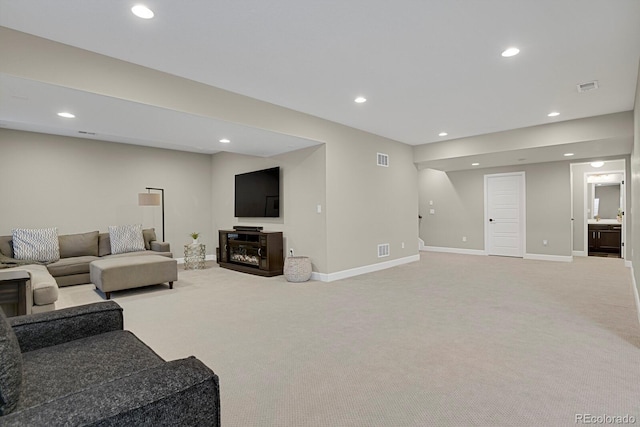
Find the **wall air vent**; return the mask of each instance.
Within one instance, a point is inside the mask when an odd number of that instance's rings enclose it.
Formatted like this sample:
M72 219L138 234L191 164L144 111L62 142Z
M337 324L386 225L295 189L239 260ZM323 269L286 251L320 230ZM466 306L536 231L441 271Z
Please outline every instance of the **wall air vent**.
M598 89L598 81L594 81L583 83L577 85L577 91L580 93L588 92L594 90Z
M390 255L390 247L388 243L384 244L379 244L378 247L378 257L386 257Z
M389 156L386 154L381 153L377 153L377 164L378 166L389 167Z

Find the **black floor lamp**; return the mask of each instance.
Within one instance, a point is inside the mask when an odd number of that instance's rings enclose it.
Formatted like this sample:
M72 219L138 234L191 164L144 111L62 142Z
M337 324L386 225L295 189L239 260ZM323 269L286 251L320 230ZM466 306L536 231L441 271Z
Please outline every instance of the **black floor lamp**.
M146 187L148 193L138 193L138 202L139 206L162 206L162 241L165 242L165 232L164 209L164 189L160 188ZM153 190L161 191L161 194L153 193L149 192Z

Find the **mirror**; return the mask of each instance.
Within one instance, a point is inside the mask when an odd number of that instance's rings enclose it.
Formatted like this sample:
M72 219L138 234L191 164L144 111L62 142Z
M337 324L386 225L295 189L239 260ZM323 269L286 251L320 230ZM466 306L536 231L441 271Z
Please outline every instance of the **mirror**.
M592 207L593 217L599 216L600 218L611 219L617 218L621 206L620 201L620 184L593 184L594 188L593 209Z
M616 220L622 209L622 197L621 189L622 175L618 174L611 174L607 175L594 175L588 177L588 198L591 202L588 214L588 219L611 219Z

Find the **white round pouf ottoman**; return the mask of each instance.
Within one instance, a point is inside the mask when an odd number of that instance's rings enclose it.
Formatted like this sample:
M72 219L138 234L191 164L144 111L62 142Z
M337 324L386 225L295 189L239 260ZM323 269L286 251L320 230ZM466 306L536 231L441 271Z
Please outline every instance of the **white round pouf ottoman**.
M312 268L310 258L305 256L290 256L285 258L284 265L284 276L288 282L304 282L310 279L312 272Z

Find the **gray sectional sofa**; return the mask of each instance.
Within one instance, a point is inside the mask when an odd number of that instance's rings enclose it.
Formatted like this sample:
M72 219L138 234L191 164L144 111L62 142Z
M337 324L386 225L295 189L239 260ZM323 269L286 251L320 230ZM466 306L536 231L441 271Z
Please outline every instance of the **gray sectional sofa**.
M12 236L0 236L0 263L4 263L4 267L15 265L6 269L0 269L0 276L3 271L14 270L25 270L30 274L31 278L27 291L27 313L34 313L47 311L55 309L55 302L58 298L58 286L65 286L90 283L90 263L96 260L114 257L127 257L152 254L172 257L169 243L157 241L154 229L144 229L143 237L146 250L112 255L109 233L101 233L97 231L75 234L59 235L60 260L46 265L29 264L13 259Z
M109 301L31 315L6 318L0 309L0 426L131 426L136 425L159 426L220 426L220 401L219 380L216 374L195 357L166 362L132 333L124 330L122 309L115 302Z

